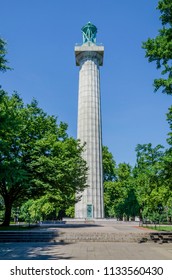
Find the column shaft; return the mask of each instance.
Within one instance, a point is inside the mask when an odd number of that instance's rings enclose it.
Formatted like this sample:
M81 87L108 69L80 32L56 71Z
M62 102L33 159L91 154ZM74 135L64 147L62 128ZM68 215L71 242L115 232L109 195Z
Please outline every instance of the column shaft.
M78 139L80 139L82 143L86 143L85 150L83 156L87 163L89 169L87 182L88 186L82 194L81 200L76 204L75 211L75 218L88 218L88 207L92 207L92 218L104 218L103 187L102 160L102 142L101 119L100 89L100 83L99 62L98 58L89 56L89 57L83 55L80 61L79 84L78 111L78 120L77 135Z

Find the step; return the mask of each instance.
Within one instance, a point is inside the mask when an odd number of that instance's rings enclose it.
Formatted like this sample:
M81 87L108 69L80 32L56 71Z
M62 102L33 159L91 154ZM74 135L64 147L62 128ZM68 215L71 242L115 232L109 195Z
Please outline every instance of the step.
M32 231L0 231L0 242L47 242L53 240L54 240L55 237L57 237L57 232L51 231L34 231L30 230Z

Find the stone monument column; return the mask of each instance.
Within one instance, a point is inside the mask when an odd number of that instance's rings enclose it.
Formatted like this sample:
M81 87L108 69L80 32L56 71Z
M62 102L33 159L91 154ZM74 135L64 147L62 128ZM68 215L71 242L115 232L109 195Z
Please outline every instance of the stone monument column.
M86 161L88 166L88 174L87 183L88 187L80 195L82 195L81 200L75 204L75 218L90 219L104 218L103 184L102 155L102 135L100 91L100 74L99 67L103 65L104 47L96 45L96 38L97 28L89 22L82 28L83 36L83 44L80 46L75 46L75 51L76 65L80 67L79 76L79 85L78 108L77 138L81 140L81 143L86 143L83 157Z

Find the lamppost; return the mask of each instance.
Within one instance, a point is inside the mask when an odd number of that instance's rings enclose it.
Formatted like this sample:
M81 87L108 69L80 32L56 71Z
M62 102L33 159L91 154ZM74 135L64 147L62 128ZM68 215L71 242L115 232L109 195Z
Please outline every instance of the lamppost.
M16 218L15 221L17 223L19 223L19 215L20 211L19 207L16 208L15 217Z

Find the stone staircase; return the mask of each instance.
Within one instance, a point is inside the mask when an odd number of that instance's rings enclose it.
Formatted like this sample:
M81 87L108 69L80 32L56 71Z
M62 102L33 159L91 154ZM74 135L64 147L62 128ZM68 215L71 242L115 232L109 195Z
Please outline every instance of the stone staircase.
M57 238L57 232L53 231L43 230L27 230L29 231L23 230L19 231L15 231L9 230L11 231L0 231L0 242L39 242L48 242L52 241Z
M62 242L66 243L75 242L135 242L137 243L150 242L167 243L172 242L172 232L143 232L139 233L127 232L128 233L120 232L116 233L102 232L65 232L61 231L61 232L54 230L50 230L34 230L26 231L28 230L16 231L0 231L0 242L50 242L57 243Z

